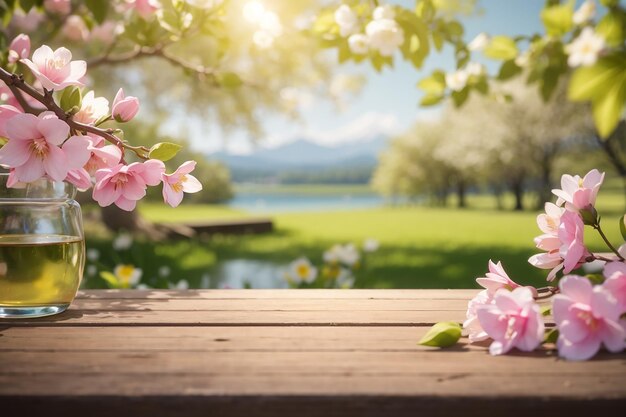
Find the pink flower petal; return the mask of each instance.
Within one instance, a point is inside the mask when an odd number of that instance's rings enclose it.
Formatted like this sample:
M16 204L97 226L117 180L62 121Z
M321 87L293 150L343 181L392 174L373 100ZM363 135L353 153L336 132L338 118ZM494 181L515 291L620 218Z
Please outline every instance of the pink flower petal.
M33 155L31 155L25 163L15 168L15 176L19 181L28 183L37 180L45 175L45 170L42 161L38 158Z
M593 287L593 291L591 297L590 306L595 316L614 321L618 320L621 313L617 300L610 292L601 286Z
M610 320L605 320L602 326L599 331L599 334L605 346L610 352L617 353L622 351L626 346L626 330L618 322Z
M591 295L593 290L592 285L588 279L574 275L569 275L562 278L559 284L562 293L570 297L573 301L585 304L589 304L591 300Z
M559 337L557 344L559 355L569 360L587 360L594 356L600 350L601 341L596 337L591 336L578 343L572 343L566 340L562 337Z
M187 180L182 183L182 188L184 192L189 193L195 193L201 191L203 188L202 184L194 176L190 175L186 175L186 179Z
M43 165L47 174L55 181L63 181L67 175L69 169L69 165L66 157L64 152L60 148L56 146L49 146L47 155L43 161Z
M25 164L31 155L28 141L11 139L0 149L0 164L11 167L15 167Z
M13 140L31 140L37 138L41 138L42 136L37 127L39 120L35 115L25 113L27 114L20 114L16 115L7 121L5 129L8 137Z
M69 169L78 169L83 167L89 160L91 156L91 152L88 150L90 142L82 136L72 136L64 143L62 149L65 153L67 157Z
M165 203L166 203L173 207L177 207L182 201L183 197L183 191L176 192L169 183L163 182L163 196Z
M41 134L46 140L49 143L53 145L61 145L65 139L67 139L70 130L69 125L61 120L54 118L47 118L45 119L40 119L37 124L37 128Z
M121 196L115 201L115 205L122 209L123 210L127 211L131 211L135 209L137 202L136 200L129 200Z

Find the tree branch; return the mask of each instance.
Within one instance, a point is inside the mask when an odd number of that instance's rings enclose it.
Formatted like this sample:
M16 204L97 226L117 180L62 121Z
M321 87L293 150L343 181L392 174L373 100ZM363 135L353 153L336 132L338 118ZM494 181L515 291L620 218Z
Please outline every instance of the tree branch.
M22 76L11 73L0 67L0 78L11 90L16 95L16 99L20 100L18 97L25 101L21 93L22 92L28 95L44 105L47 110L51 111L60 119L66 122L73 131L79 131L85 133L91 133L104 138L109 142L119 147L122 152L122 161L125 162L123 157L125 149L133 151L139 158L148 159L145 147L135 147L127 144L115 135L113 129L104 129L74 121L71 114L67 113L60 107L55 102L52 95L53 91L44 89L43 94L25 82ZM26 112L37 115L42 112L38 109L36 109L26 103L28 105L23 107Z

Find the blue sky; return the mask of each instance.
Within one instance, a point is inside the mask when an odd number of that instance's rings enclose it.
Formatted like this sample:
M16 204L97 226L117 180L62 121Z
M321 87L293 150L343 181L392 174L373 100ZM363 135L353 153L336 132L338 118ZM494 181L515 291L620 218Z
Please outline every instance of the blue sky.
M326 100L316 100L301 108L302 121L297 122L278 115L268 117L263 121L267 135L260 143L254 144L245 130L238 130L226 136L218 129L211 130L208 137L202 128L192 126L190 139L194 148L208 152L223 150L233 153L249 153L255 146L272 147L298 139L306 138L315 142L330 145L368 139L374 136L398 133L410 127L417 120L423 120L434 116L437 110L418 107L421 93L416 87L417 81L437 67L452 71L454 63L451 51L445 50L429 56L423 69L419 72L398 57L394 68L378 74L368 64L343 66L339 68L342 73L354 74L358 73L365 74L367 80L361 92L339 111L336 105ZM533 33L542 31L539 13L544 4L544 0L478 0L483 10L482 15L462 18L466 30L465 37L468 41L481 32L512 35ZM478 57L474 59L485 63L492 74L496 69L496 64Z

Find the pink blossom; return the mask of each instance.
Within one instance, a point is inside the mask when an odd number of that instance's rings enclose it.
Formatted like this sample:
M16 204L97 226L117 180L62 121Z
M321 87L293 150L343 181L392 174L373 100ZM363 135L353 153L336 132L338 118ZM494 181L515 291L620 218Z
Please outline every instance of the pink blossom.
M106 21L100 25L95 27L91 30L90 37L91 39L99 41L105 44L110 44L114 41L116 36L118 32L118 23L111 21Z
M65 37L70 40L75 42L84 41L89 37L89 30L83 19L77 15L71 15L66 19L64 24L62 28L62 32Z
M162 174L163 188L163 198L166 203L173 207L177 207L182 201L184 192L189 193L194 193L202 190L202 185L195 177L189 174L191 172L195 169L196 163L195 161L187 161L180 166L173 174Z
M480 277L476 279L476 282L488 291L492 297L498 290L503 288L511 291L521 286L510 279L506 272L504 270L500 261L496 265L490 260L488 265L489 271L485 277Z
M605 267L603 272L605 279L603 286L617 301L620 313L626 313L626 263L622 262L609 262Z
M43 112L38 117L31 114L18 114L9 119L5 128L9 141L0 151L0 163L14 169L15 180L22 182L31 182L46 175L56 181L64 180L69 170L80 168L87 162L89 155L87 148L87 141L77 135L66 140L69 133L69 126L50 112Z
M139 101L136 97L130 96L126 97L122 88L120 88L115 96L112 108L112 114L116 121L121 122L127 122L134 118L137 113L139 109Z
M72 55L70 51L63 47L59 48L54 51L44 44L33 53L32 60L22 59L21 62L28 66L35 76L41 83L44 88L51 90L61 90L71 85L83 86L83 84L80 80L86 73L86 61L71 61Z
M71 0L44 0L44 6L45 10L51 13L55 14L66 15L71 12Z
M111 168L104 168L97 171L95 175L96 182L93 192L93 198L103 207L114 203L120 208L127 211L132 211L136 206L136 202L145 196L146 192L146 187L149 185L153 186L158 184L165 169L163 162L152 159L142 163L135 162L128 165L119 164Z
M493 304L493 296L486 290L482 290L471 300L469 301L466 313L466 319L463 324L463 328L468 332L468 336L471 343L484 340L489 337L482 327L477 316L477 310L483 306Z
M512 292L502 289L494 295L494 304L484 306L477 308L477 314L480 324L488 336L494 340L489 349L491 355L498 355L506 353L515 347L523 351L532 351L541 344L544 334L544 325L538 304L534 301L532 291L525 287L515 288Z
M582 218L577 212L565 211L561 216L557 236L552 233L547 233L534 239L537 247L548 252L534 255L529 259L529 263L538 268L545 269L552 269L548 276L548 281L552 281L561 269L567 274L581 265L590 254L584 244L584 224Z
M73 120L82 123L89 124L93 124L101 118L108 115L109 111L109 103L107 99L103 97L95 97L94 91L89 91L82 99L80 110L73 116Z
M560 225L560 220L563 213L564 209L552 203L548 202L545 205L545 213L538 215L537 219L537 223L540 230L547 234L558 235L558 229Z
M20 8L16 9L12 17L11 22L11 26L16 28L23 32L32 32L37 29L37 28L46 17L36 9L38 8L33 7L26 15Z
M91 177L89 173L83 168L75 169L69 171L65 179L68 182L76 186L77 189L81 191L85 191L91 187Z
M621 352L625 346L626 331L619 322L620 311L617 300L602 286L593 287L589 280L579 276L571 275L563 278L559 283L560 293L553 297L552 310L555 322L559 330L559 336L557 344L560 356L570 360L585 360L594 356L599 350L602 344L611 352Z
M162 6L158 0L126 0L127 5L132 8L144 19L148 19L154 15L154 13L162 8Z
M6 129L5 128L6 124L10 119L16 115L24 113L21 110L11 105L0 105L0 137L7 137Z
M22 107L8 86L1 81L0 82L0 102L4 102L5 104L10 105L16 108L21 111L23 111ZM22 94L22 96L30 106L34 108L43 110L45 107L38 101L29 95Z
M560 254L563 259L563 272L567 274L584 262L586 257L591 256L584 244L584 224L580 214L573 212L567 212L562 215L558 235L561 242Z
M93 135L93 136L90 135L86 137L89 143L90 158L83 168L90 174L94 175L97 170L105 168L111 168L119 164L122 157L122 151L117 145L104 145L105 141L102 137Z
M583 179L579 176L563 175L561 179L561 189L553 189L552 191L558 198L556 204L561 207L565 202L565 209L572 211L577 211L588 208L595 205L597 194L604 179L604 173L600 173L597 169L593 169L586 174Z
M14 38L9 47L9 51L8 58L9 63L14 63L24 58L29 58L31 45L29 36L24 34L20 34Z

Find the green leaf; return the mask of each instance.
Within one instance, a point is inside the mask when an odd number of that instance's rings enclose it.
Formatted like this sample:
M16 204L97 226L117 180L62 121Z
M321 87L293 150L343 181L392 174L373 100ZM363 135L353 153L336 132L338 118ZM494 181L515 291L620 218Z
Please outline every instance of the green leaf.
M39 3L37 0L21 0L19 1L21 9L26 13L27 13L35 6Z
M605 280L604 276L601 274L586 274L585 277L594 285L598 285L602 284Z
M540 310L541 310L541 315L543 316L547 316L551 315L551 306L549 305L544 305L546 306L542 306Z
M120 285L119 281L116 276L112 273L108 271L101 271L99 275L103 280L107 282L108 285L112 288L118 288Z
M607 138L616 128L621 118L626 100L626 77L622 77L621 83L617 84L608 92L604 96L596 97L592 102L592 112L594 121L599 135L603 138Z
M153 159L157 159L163 161L167 161L173 158L182 148L182 146L174 143L166 142L162 142L156 144L151 148L149 153L149 157Z
M445 74L441 71L435 71L431 76L423 79L418 82L418 87L427 93L431 95L441 95L445 91L446 85L445 78Z
M511 59L504 62L500 68L497 78L502 81L510 79L522 72L522 68L516 64L514 59Z
M437 51L441 51L443 47L443 43L444 41L443 36L439 33L434 31L430 33L433 41L433 43Z
M592 101L593 116L597 131L602 138L608 137L616 127L621 117L626 99L626 54L620 53L601 58L595 65L588 67L581 67L574 72L570 81L568 92L569 99L573 101Z
M618 46L624 42L625 37L626 19L626 14L622 10L608 13L601 19L596 27L596 32L604 37L607 43L611 46Z
M541 19L546 29L548 35L553 36L562 36L571 30L573 26L573 2L567 2L569 3L555 5L544 8L541 12Z
M76 107L80 109L82 103L82 99L81 90L75 86L71 86L64 89L60 99L60 107L66 112L70 112L72 108Z
M463 105L468 98L469 96L469 88L465 87L460 91L453 91L451 95L451 96L456 107L459 107Z
M544 343L556 343L558 339L559 333L558 329L554 328L547 330L546 331L544 338Z
M425 107L429 106L433 106L439 104L444 99L444 95L440 94L427 94L421 99L420 104L420 105Z
M431 327L431 328L418 343L419 345L438 347L450 347L457 343L461 336L462 330L460 324L455 322L440 322Z
M620 232L625 242L626 240L626 215L624 215L620 218L620 222L619 226Z
M109 9L110 1L106 0L85 0L85 5L91 12L95 20L98 24L102 24L106 19Z
M512 38L505 36L494 36L491 40L487 46L484 51L485 56L493 59L500 60L509 60L513 59L517 56L519 52L517 46L515 42Z
M581 67L575 70L570 81L568 92L568 98L573 101L585 101L590 100L597 96L603 96L619 81L626 76L626 56L623 54L615 54L602 58L594 65L589 67Z
M219 75L219 84L227 88L235 88L240 87L243 83L242 79L236 73L232 72L226 72Z
M620 0L600 0L600 2L603 6L608 7L612 7L618 5L619 1Z

